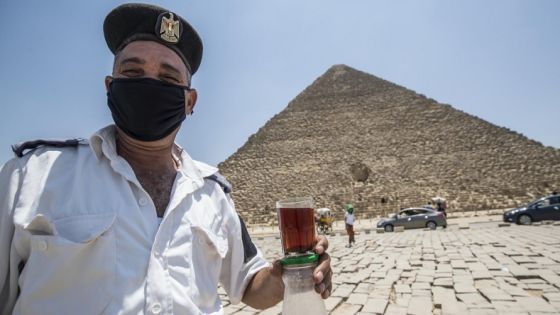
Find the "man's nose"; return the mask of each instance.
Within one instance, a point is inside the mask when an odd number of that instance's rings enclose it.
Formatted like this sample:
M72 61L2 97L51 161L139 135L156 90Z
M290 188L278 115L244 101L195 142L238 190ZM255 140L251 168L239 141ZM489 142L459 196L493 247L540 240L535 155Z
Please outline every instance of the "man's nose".
M157 74L158 73L154 73L148 72L146 71L142 77L144 78L148 78L157 80L161 80Z
M143 78L150 78L152 79L161 80L159 76L159 69L156 68L158 67L153 66L145 65L144 69L143 67L144 73Z

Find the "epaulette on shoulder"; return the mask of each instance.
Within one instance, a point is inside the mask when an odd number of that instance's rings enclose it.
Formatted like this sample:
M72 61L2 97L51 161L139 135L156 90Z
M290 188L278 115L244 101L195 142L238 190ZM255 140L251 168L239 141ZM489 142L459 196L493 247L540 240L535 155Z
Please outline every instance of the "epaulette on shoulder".
M232 192L232 185L227 181L225 177L218 173L215 173L211 175L204 178L207 179L217 182L222 188L225 193L228 194Z
M12 145L12 150L17 157L21 157L26 154L28 150L31 151L38 148L43 146L50 147L55 147L59 148L64 147L76 147L81 144L87 144L87 140L80 138L75 139L61 140L47 140L41 139L30 141L28 141L17 144Z

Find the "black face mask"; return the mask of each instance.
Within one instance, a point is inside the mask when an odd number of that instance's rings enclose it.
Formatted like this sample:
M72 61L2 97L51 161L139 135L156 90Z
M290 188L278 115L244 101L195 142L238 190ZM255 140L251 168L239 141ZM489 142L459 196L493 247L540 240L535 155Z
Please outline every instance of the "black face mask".
M115 79L110 83L108 93L108 104L114 121L120 129L132 138L143 141L153 141L161 139L167 136L180 126L182 122L186 117L185 106L185 91L188 87L173 84L149 78Z

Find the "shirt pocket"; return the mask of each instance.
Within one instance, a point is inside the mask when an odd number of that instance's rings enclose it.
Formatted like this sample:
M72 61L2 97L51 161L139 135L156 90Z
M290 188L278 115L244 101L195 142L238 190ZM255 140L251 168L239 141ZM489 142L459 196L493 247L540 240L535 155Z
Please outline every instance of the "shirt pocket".
M116 283L116 243L113 225L116 217L114 213L70 216L51 221L40 215L36 217L24 229L31 234L30 239L30 251L20 278L20 294L14 313L29 314L101 314L111 300L112 290ZM40 220L39 224L33 223ZM38 224L41 228L37 229Z
M201 226L191 226L192 238L192 269L191 278L195 284L192 286L194 302L202 309L213 308L219 300L217 294L217 287L221 270L222 261L226 256L229 248L227 238L217 234Z

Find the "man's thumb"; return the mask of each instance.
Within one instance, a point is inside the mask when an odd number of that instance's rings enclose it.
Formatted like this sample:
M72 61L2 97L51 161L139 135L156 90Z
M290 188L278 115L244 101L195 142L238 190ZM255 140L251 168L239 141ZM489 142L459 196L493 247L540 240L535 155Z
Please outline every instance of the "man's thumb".
M272 264L271 270L271 274L275 276L281 276L282 274L283 268L280 259L276 259Z

